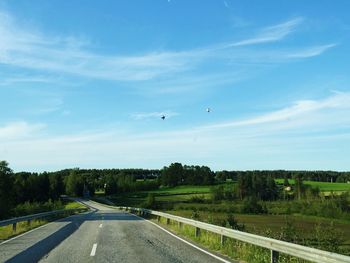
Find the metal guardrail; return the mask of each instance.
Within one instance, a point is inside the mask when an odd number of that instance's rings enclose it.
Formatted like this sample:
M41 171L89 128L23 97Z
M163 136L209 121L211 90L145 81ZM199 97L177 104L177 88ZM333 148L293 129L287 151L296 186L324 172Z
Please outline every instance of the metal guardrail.
M19 217L0 221L0 227L3 226L11 225L11 223L13 227L13 231L16 231L17 225L17 223L25 221L27 221L29 225L31 221L31 220L48 217L51 216L59 214L75 212L80 212L85 211L88 209L86 208L76 208L72 209L58 210L46 212Z
M221 242L224 243L226 237L232 238L241 241L271 250L271 263L275 263L278 262L279 253L290 255L295 257L313 262L334 263L350 263L350 257L343 255L300 245L265 237L231 229L210 224L161 212L146 209L129 207L119 207L117 208L132 212L137 212L143 215L153 215L158 217L158 222L161 216L162 217L167 219L166 223L169 224L169 219L178 222L180 227L183 223L195 227L195 234L197 237L200 233L200 229L206 230L221 235Z

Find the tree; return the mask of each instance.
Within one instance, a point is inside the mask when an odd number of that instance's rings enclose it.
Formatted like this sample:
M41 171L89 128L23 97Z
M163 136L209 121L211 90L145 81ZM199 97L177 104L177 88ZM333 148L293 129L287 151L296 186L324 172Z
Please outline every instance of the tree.
M270 200L275 200L277 198L278 194L278 190L274 180L272 177L273 176L268 176L267 179L267 184L266 182L267 188L267 199Z
M14 202L12 193L13 187L13 174L12 170L8 167L8 163L5 161L0 161L0 218L6 218L10 213L11 204Z
M172 187L177 185L181 183L184 175L184 171L183 167L181 163L173 163L168 167L164 167L163 171L162 172L162 183L163 185L172 186Z
M84 184L82 179L81 176L78 175L77 170L74 169L73 171L72 169L67 179L66 186L66 192L68 195L75 196L82 196L84 187Z
M298 198L299 200L301 199L305 189L304 188L302 175L300 173L296 173L294 176L295 183L294 186L294 196Z
M53 174L49 176L50 186L50 198L54 200L57 200L60 196L60 195L64 193L64 186L63 179L60 173L56 174Z

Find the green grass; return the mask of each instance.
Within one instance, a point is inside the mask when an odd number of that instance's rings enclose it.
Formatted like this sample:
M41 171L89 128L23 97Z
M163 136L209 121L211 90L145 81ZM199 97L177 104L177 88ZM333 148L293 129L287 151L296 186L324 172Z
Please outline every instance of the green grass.
M5 240L12 237L28 231L32 229L36 228L49 222L45 220L32 220L29 226L25 220L25 222L21 222L17 224L16 231L13 231L12 225L4 226L5 227L0 227L0 240Z
M45 219L31 220L30 224L27 223L27 221L17 223L16 230L17 231L13 231L12 224L7 226L0 227L0 240L5 240L20 234L28 231L35 228L48 223L50 221L65 217L72 214L71 212L67 212L53 217L49 219ZM73 201L65 203L63 209L65 209L86 208L85 206L80 203Z
M146 200L148 193L153 193L155 196L157 202L165 204L165 203L169 205L177 203L185 202L189 200L195 196L199 196L208 199L210 198L210 186L178 186L174 187L166 187L155 190L147 191L143 191L130 193L126 193L113 196L108 198L117 205L130 206L138 207L142 206L142 203Z
M73 202L69 202L65 204L64 209L71 209L82 208L86 208L85 206L78 202L72 201Z
M305 185L310 185L313 187L319 187L319 188L321 192L342 191L350 191L350 184L346 183L339 183L333 182L335 183L327 182L308 181L303 181ZM275 179L276 183L281 184L283 184L284 180L285 179ZM293 179L289 179L289 183L293 185L294 184L294 180Z
M182 186L170 187L166 187L155 190L149 191L147 191L147 193L164 194L185 194L204 193L209 193L210 191L210 187L212 186L196 186L184 185Z

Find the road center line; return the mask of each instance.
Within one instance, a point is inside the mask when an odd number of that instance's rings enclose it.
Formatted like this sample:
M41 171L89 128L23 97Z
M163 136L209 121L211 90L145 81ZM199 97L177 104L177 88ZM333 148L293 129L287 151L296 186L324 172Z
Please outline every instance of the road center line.
M90 256L95 256L96 252L97 244L96 242L95 245L94 243L91 251Z

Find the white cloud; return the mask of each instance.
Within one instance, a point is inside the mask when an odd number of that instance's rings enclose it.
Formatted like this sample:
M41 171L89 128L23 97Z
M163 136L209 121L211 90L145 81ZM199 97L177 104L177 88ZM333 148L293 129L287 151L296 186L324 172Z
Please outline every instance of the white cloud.
M36 134L42 130L47 126L43 124L30 124L26 122L22 121L19 122L15 122L7 124L3 126L0 126L0 140L4 140L21 139L30 137Z

